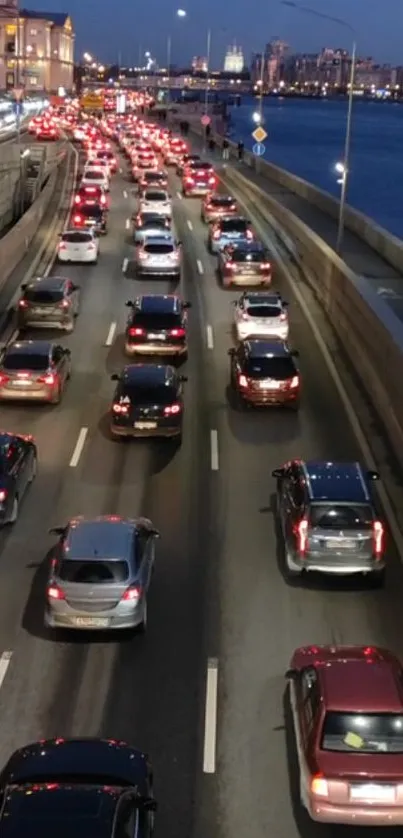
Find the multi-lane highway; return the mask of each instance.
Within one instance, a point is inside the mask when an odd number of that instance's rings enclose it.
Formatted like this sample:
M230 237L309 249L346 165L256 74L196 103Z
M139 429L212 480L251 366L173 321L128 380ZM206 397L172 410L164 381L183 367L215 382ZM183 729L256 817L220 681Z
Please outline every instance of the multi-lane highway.
M112 184L109 233L101 242L101 255L97 266L55 267L54 273L70 276L82 289L82 308L74 334L61 339L72 351L73 375L60 407L1 406L1 424L7 429L35 434L40 456L38 477L24 500L17 525L0 534L0 679L0 761L25 742L51 736L98 735L124 739L148 751L153 759L159 810L156 835L172 838L194 835L291 838L331 833L309 823L293 807L295 757L284 728L284 673L293 649L303 643L380 643L399 651L401 644L400 568L393 544L389 545L391 568L384 592L363 590L362 584L285 583L274 518L272 469L292 457L336 459L361 458L349 424L305 315L288 287L275 286L289 299L292 343L299 349L303 381L303 405L298 416L279 411L235 412L228 396L229 348L232 343L232 302L238 294L220 289L215 274L215 259L207 253L199 200L184 200L178 195L179 181L171 175L175 220L186 258L180 292L192 302L184 439L180 450L165 441L112 442L107 436L106 415L113 388L109 375L123 367L124 302L143 290L175 290L169 281L137 281L132 270L133 249L126 226L136 202L124 161ZM149 627L145 638L51 636L43 627L45 561L53 539L46 533L76 513L89 514L148 515L162 533L149 605ZM210 660L218 665L218 719L214 726L214 690L210 693L207 727L205 723L206 677ZM210 758L217 732L217 761Z

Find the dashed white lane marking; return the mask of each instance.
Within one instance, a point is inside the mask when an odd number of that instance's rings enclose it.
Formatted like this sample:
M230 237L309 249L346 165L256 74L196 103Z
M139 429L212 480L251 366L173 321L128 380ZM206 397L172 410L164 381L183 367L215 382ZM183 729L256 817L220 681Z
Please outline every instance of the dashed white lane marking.
M79 433L77 441L70 461L69 466L73 468L77 467L83 450L88 432L88 427L82 427Z
M126 200L128 197L128 192L125 190L123 190L123 196Z
M11 651L6 651L1 654L0 660L0 689L2 685L12 658L13 652Z
M193 229L193 225L191 221L189 220L187 220L187 225L190 231L194 230Z
M208 658L205 704L204 739L203 758L203 772L209 774L214 774L216 770L216 749L217 727L217 707L218 685L218 660L215 658Z
M202 263L201 260L198 259L197 262L197 268L200 275L202 275L204 272L204 268Z
M122 267L122 272L125 273L126 273L129 262L129 260L126 256L123 260Z
M182 195L178 190L176 194L177 196L177 198L181 200L183 196Z
M128 230L130 229L130 220L128 217L125 222L125 229Z
M123 174L123 170L120 166L119 171L120 172L118 173Z
M219 471L219 463L218 440L218 434L217 430L212 429L210 433L211 447L211 467L212 471Z
M206 328L207 346L209 350L213 350L214 348L214 343L213 330L211 326L212 325L207 325Z
M105 344L106 348L112 346L116 332L117 324L116 322L112 322L109 329Z

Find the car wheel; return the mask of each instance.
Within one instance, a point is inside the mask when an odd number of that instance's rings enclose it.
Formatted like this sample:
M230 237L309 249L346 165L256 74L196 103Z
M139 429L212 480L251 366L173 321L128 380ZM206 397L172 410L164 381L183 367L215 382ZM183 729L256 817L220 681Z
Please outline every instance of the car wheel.
M17 521L18 517L19 509L19 503L18 496L15 496L9 521L12 525L13 524Z
M285 547L285 565L286 577L291 580L292 579L296 579L302 575L302 571L294 569L289 566L292 561L292 557L288 549Z
M72 333L74 329L74 321L73 321L66 325L65 330L66 333Z
M385 583L386 574L384 568L382 571L378 571L374 572L368 576L366 581L367 585L370 589L379 589L383 587Z
M140 634L145 634L147 629L147 601L146 599L143 608L143 617L142 622L138 625L138 630Z
M53 405L57 405L60 404L61 400L61 395L62 395L61 391L61 387L59 383L59 385L57 391L51 402Z
M38 457L34 456L32 461L31 472L30 476L29 483L33 482L37 475L37 458Z

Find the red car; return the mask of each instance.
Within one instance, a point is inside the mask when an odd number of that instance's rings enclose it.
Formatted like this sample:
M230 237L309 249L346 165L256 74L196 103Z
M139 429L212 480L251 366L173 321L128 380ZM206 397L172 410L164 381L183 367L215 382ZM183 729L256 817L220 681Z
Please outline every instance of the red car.
M290 701L294 727L300 776L300 801L314 821L357 826L403 826L403 668L399 660L387 650L375 647L351 646L310 646L296 649L291 661L291 667L286 674L290 685Z
M184 169L182 180L182 193L184 197L193 196L204 196L215 190L218 181L213 168L209 163L202 161L195 161Z
M102 187L97 185L92 186L86 185L88 186L81 186L74 199L74 205L77 210L84 206L93 206L98 205L105 209L105 210L109 208L109 204L107 195Z
M57 141L60 137L59 130L54 124L44 121L37 127L36 132L36 137L38 141L47 140Z

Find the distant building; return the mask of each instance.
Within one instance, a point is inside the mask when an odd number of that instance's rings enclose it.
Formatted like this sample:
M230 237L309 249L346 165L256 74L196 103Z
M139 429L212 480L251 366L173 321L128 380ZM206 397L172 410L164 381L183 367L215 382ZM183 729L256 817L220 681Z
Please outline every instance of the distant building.
M0 89L9 89L21 85L28 92L38 91L55 92L62 88L67 91L71 91L73 87L74 55L74 34L72 22L68 14L18 9L17 0L0 0Z
M206 57L195 56L192 61L192 71L196 73L201 72L206 73L208 69L208 61Z
M241 73L244 68L244 58L242 48L235 44L228 48L225 58L224 65L224 72L233 73Z

